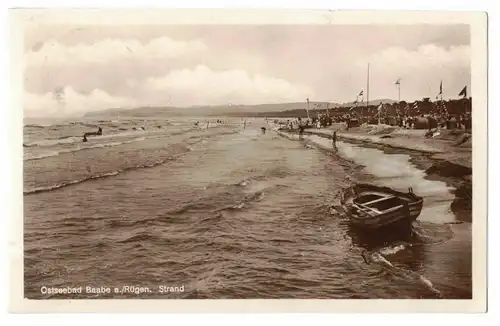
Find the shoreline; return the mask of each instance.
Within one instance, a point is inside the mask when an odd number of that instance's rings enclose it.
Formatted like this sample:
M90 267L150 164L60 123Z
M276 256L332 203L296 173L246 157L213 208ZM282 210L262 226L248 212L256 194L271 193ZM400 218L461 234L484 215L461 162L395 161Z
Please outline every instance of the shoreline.
M472 173L472 144L470 138L462 144L458 145L457 144L465 133L461 131L453 135L453 131L440 131L440 138L424 138L426 130L409 130L393 127L377 130L372 135L368 130L361 127L353 128L353 131L345 131L339 130L338 125L323 129L306 129L305 134L314 135L332 140L332 132L337 129L337 139L351 143L358 143L385 147L413 152L414 155L419 154L427 156L435 161L448 162L460 171L454 174L452 171L441 170L445 175L453 177L462 176Z
M422 131L417 130L415 135L402 134L399 128L395 128L389 133L382 134L392 136L388 138L382 138L378 135L370 134L359 127L350 132L337 131L337 140L355 144L365 147L377 148L389 153L400 152L411 156L410 162L426 173L426 179L444 182L455 189L452 193L455 197L450 205L450 209L455 216L458 223L472 223L472 151L466 147L454 147L454 140L430 139L425 139ZM332 140L332 133L338 128L332 127L322 129L306 129L304 135L313 135ZM294 141L293 137L297 132L284 131L276 131L281 136Z
M306 129L304 134L315 135L331 139L333 131L337 130L337 139L353 143L364 143L384 146L396 149L400 149L430 155L437 160L446 160L451 163L472 169L472 145L470 139L458 146L456 144L465 132L458 132L457 136L446 130L442 131L440 137L436 139L424 137L426 130L408 130L396 127L387 127L377 130L360 127L353 128L349 131L342 130L344 124L335 124L330 127L322 129Z

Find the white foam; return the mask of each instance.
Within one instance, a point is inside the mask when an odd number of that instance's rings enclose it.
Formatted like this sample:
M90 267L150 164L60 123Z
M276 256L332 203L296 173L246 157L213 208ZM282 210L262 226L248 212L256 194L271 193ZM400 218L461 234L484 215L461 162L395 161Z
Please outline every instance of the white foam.
M426 176L425 171L417 168L414 164L410 162L412 156L405 154L387 154L380 150L375 148L367 148L344 142L338 141L336 144L337 150L336 154L363 166L367 173L377 177L376 183L385 186L401 191L407 191L409 187L413 187L413 191L424 198L424 205L419 220L445 222L454 221L455 219L449 208L451 202L454 198L451 192L453 188L446 185L446 182L429 180L425 179ZM332 140L314 135L303 137L323 148L333 150Z
M142 141L146 139L146 137L140 137L127 141L120 142L100 143L88 145L83 145L82 147L78 146L68 149L63 149L55 151L48 151L39 154L25 153L23 160L25 161L32 160L40 159L50 157L57 156L61 154L75 152L82 150L96 148L101 148L118 146L124 144L128 144L134 142L138 142Z
M391 247L386 247L379 249L380 254L381 254L385 256L392 255L396 253L405 249L406 249L406 246L402 244Z
M148 135L160 134L164 133L168 131L172 132L174 130L169 129L157 130L144 130L141 129L137 130L129 131L118 133L110 134L106 134L98 136L90 136L87 138L89 143L103 140L110 139L127 137L131 136ZM27 147L48 147L60 144L82 143L83 134L80 136L71 136L66 138L58 139L47 139L36 141L26 144ZM175 131L178 131L177 128Z
M425 277L421 275L420 275L419 279L427 288L436 294L440 296L442 295L440 291L436 289L431 281Z
M374 253L372 253L371 258L373 262L380 263L386 266L387 267L394 267L391 262L390 262L381 255L380 253L376 252Z
M385 185L406 190L409 186L413 187L414 191L424 195L441 194L447 194L452 188L448 187L444 182L438 181L433 181L424 179L426 175L424 171L419 169L410 162L411 156L406 154L387 154L378 149L362 147L347 143L341 142L337 142L337 153L343 157L364 166L367 173L371 174L382 179L382 183ZM331 141L327 139L316 136L309 136L308 139L325 147L332 148Z

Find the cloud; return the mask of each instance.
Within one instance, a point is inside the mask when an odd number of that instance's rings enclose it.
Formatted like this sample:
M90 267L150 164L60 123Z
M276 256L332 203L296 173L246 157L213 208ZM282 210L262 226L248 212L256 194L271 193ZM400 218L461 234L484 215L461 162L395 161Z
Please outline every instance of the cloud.
M435 69L437 67L451 68L462 67L469 67L470 63L470 46L455 46L448 49L431 44L419 46L415 51L408 50L403 48L395 47L388 48L369 57L369 62L373 62L380 66L389 67L394 70L396 69L403 73L406 72L411 72L415 69L423 68L429 70Z
M134 98L111 95L100 89L94 90L88 94L77 93L69 85L61 90L39 95L25 92L24 103L24 112L26 117L54 116L78 116L91 111L97 111L112 108L129 108L143 106L166 106L217 105L279 103L294 101L302 101L307 97L312 97L312 90L305 85L293 84L285 80L257 74L253 76L242 70L234 70L214 71L205 66L200 65L192 69L185 69L173 70L169 73L160 77L151 77L145 80L126 79L126 82L133 94L137 94Z
M113 39L109 38L98 41L92 44L85 44L81 43L73 46L67 46L54 40L43 42L43 45L37 44L33 48L33 50L25 54L25 62L27 66L61 66L70 65L72 66L89 63L100 64L125 59L149 60L162 59L166 59L194 53L201 53L207 50L206 44L198 40L182 41L177 41L167 37L159 37L151 40L145 44L133 39Z
M359 60L356 65L361 74L366 75L366 65L370 61L370 98L390 98L397 99L397 92L394 83L398 77L402 78L401 85L401 99L420 99L425 96L434 99L439 90L439 83L443 80L445 98L456 97L459 91L466 85L470 85L470 46L453 46L448 48L437 46L433 44L421 45L414 50L405 49L400 47L391 47Z
M110 108L131 108L135 106L135 100L129 98L112 96L101 90L96 89L88 94L83 94L75 92L71 87L65 87L55 92L43 94L36 94L25 92L23 98L24 117L44 117L55 116L59 117L82 116L85 112L97 111Z
M237 69L221 71L214 71L202 64L193 69L174 70L162 77L147 79L143 86L147 91L158 92L166 92L171 94L173 104L182 106L187 105L217 105L230 103L237 104L253 104L285 102L298 100L303 101L305 97L311 96L312 89L304 85L293 84L285 80L259 74L251 75L247 71Z
M253 104L304 101L307 97L315 101L345 102L354 100L361 89L366 89L367 64L370 63L370 99L392 98L397 100L398 94L394 81L401 77L401 99L410 101L427 97L434 99L443 80L444 98L455 97L465 85L470 86L470 52L468 28L448 27L397 26L263 27L199 26L195 27L159 26L148 32L143 28L131 30L117 27L111 30L97 26L60 34L56 29L34 35L26 45L29 50L25 55L24 85L26 94L25 115L69 115L115 107L146 106L200 106L236 104ZM53 90L64 87L65 105L53 97Z

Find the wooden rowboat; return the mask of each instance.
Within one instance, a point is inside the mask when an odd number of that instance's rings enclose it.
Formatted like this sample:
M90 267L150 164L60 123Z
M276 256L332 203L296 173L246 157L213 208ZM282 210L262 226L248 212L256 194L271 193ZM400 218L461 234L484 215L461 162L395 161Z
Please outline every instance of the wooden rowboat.
M423 206L423 198L413 193L413 189L409 188L408 193L399 192L387 187L382 187L369 184L355 184L355 185L343 191L341 202L349 221L353 226L365 229L376 229L386 227L399 225L406 226L411 226L420 214Z

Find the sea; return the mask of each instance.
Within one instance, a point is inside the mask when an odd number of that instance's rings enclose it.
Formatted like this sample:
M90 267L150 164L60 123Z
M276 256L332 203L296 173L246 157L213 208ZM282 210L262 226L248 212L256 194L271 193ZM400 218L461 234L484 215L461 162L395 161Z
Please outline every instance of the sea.
M450 210L454 189L443 181L429 180L424 171L414 163L417 154L387 150L339 141L335 150L329 139L306 135L302 141L295 135L278 134L264 119L253 118L119 117L104 116L51 122L25 123L23 144L24 184L24 297L32 299L203 299L257 299L280 298L315 299L472 299L472 260L471 223L459 222ZM351 229L338 209L341 191L354 182L370 182L403 190L412 187L415 193L424 197L424 207L409 236L378 234L368 239ZM102 135L88 136L88 142L82 142L83 133L96 131L102 127ZM67 289L81 289L70 295Z

